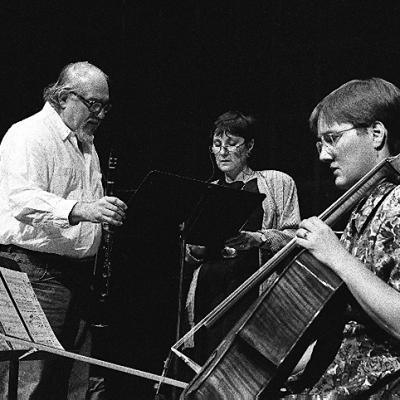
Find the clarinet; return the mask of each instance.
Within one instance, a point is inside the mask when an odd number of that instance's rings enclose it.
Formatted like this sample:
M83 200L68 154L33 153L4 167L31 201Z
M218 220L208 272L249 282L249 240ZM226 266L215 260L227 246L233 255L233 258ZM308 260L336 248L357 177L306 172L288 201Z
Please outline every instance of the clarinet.
M107 303L109 299L111 282L112 268L112 253L114 234L112 227L107 223L102 223L102 238L100 248L96 255L95 264L93 273L92 294L93 299L92 310L92 318L91 322L92 326L99 328L108 327L107 308ZM105 196L114 196L114 185L117 162L117 158L110 151L108 162L108 167L105 188Z

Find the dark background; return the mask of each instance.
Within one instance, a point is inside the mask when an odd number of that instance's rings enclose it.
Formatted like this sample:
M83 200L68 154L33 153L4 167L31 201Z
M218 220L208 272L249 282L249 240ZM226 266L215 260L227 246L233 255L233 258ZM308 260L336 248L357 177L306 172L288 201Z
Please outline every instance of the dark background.
M111 78L112 111L97 133L96 146L105 169L111 146L118 157L116 186L121 197L126 200L150 170L156 169L205 180L212 173L208 153L208 137L214 118L229 109L248 110L259 117L261 131L253 164L256 169L278 169L291 175L297 184L303 217L321 213L337 196L327 169L318 163L313 138L306 123L311 110L324 95L350 79L379 76L399 85L400 56L399 35L400 2L394 1L324 1L320 0L216 1L187 0L178 2L158 1L14 1L0 4L1 30L1 101L0 136L12 123L38 111L42 107L41 92L48 83L55 81L62 67L69 62L87 60L103 69ZM109 358L116 362L157 373L162 371L162 362L174 340L179 265L176 227L166 227L161 223L144 229L139 238L134 226L127 227L117 235L113 305L113 326L108 344L112 347ZM152 382L112 373L110 382L115 398L151 398ZM166 200L166 210L175 206Z

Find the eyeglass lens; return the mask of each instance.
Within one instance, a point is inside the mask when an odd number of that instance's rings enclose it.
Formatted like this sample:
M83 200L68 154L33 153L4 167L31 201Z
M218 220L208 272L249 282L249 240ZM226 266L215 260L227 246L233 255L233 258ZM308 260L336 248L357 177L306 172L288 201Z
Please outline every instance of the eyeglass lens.
M86 106L89 110L90 112L95 113L100 113L102 109L103 110L105 114L111 109L112 105L109 103L104 103L94 100L88 100L81 95L73 91L71 91L71 93L78 97Z
M233 145L229 145L223 146L225 145L219 145L213 144L210 149L215 154L216 154L222 151L223 147L226 151L231 152L235 151L238 147L239 147L243 145L245 143L241 143L239 144Z
M332 150L340 139L345 133L354 129L362 128L365 126L352 126L352 127L336 132L327 132L323 134L320 136L320 140L316 142L316 145L318 153L320 154L322 150L322 147L325 146L328 150Z

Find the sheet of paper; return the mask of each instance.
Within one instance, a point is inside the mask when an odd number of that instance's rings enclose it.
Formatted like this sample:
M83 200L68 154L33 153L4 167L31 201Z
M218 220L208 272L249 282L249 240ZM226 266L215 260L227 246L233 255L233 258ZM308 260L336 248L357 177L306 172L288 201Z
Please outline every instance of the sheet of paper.
M1 330L4 334L17 337L28 340L31 340L22 321L6 289L2 280L0 278L0 320ZM2 339L1 338L0 345L0 349L3 350L22 349L24 346L17 344L11 344Z
M11 305L6 301L7 305L5 308L8 312L9 317L3 321L2 307L0 305L0 321L5 329L6 335L9 330L14 332L12 335L56 348L63 349L52 330L35 294L32 286L26 274L22 272L7 269L0 267L0 272L4 279L18 310L19 311L31 337L31 340L25 330L24 337L21 327L22 322L18 323L15 315L16 311L13 313ZM3 303L3 299L2 292L0 292L0 302Z

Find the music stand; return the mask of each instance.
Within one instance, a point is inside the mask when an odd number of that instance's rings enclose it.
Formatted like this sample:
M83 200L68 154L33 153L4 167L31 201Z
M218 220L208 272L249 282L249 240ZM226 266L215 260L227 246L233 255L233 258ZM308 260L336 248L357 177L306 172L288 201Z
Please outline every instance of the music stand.
M170 224L175 227L185 223L185 238L188 243L207 246L216 242L223 242L228 238L237 234L253 210L261 203L265 196L264 194L250 192L228 188L199 180L155 170L148 173L132 196L127 202L129 208L127 220L124 225L130 230L139 231L140 224L145 224L144 230L140 230L140 235L145 235L155 226Z
M0 338L4 339L12 343L26 346L26 350L20 350L4 351L0 352L0 361L8 360L10 365L9 372L8 400L18 400L18 376L19 366L21 361L26 361L42 359L55 356L63 357L120 372L154 381L159 381L162 377L155 374L110 362L82 355L56 348L22 339L10 336L0 332ZM164 378L167 384L184 389L188 383L169 378Z
M8 400L18 400L19 365L21 361L41 360L56 356L68 358L101 367L152 380L158 382L161 377L154 374L109 362L65 351L55 336L35 294L32 286L26 273L20 271L17 262L0 256L0 326L0 361L9 361ZM170 385L185 388L187 383L175 380L169 380Z
M160 226L179 227L180 261L180 270L178 294L178 305L176 331L176 340L179 340L182 307L184 263L186 243L208 246L222 245L227 238L237 235L246 222L251 213L265 198L264 194L232 189L207 182L164 172L154 170L147 174L137 189L128 201L128 218L124 225L131 231L133 230L144 240L149 236L149 241L154 242Z

